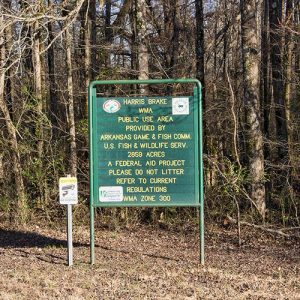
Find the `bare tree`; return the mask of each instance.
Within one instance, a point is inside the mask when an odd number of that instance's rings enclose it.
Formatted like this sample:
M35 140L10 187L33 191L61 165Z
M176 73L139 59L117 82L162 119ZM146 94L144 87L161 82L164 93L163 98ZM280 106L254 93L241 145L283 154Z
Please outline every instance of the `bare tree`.
M283 0L270 0L269 11L270 37L270 51L272 74L272 78L273 96L275 107L276 135L277 142L279 143L277 149L279 159L283 160L288 158L287 137L286 110L284 99L284 90L283 71L282 67L283 41L282 29L281 29L283 6Z
M196 44L195 42L196 50L195 48L196 56L196 76L200 81L202 85L202 101L203 109L205 109L205 92L204 71L205 68L204 63L204 51L205 53L204 44L204 21L203 4L203 0L196 0L195 2L196 20Z
M264 185L268 186L268 209L285 209L285 205L291 205L297 217L296 199L299 173L297 165L299 134L299 71L300 67L299 42L299 7L294 0L266 0L262 3L254 0L205 2L201 0L78 0L66 1L0 0L1 71L0 124L4 129L0 138L0 145L4 152L0 157L0 174L8 172L11 178L17 178L14 183L22 220L26 217L26 194L33 199L27 209L36 208L42 199L54 197L58 174L69 172L76 176L80 165L80 177L88 178L86 117L87 113L87 84L97 77L102 79L192 77L197 77L203 85L203 106L205 114L205 157L209 163L206 172L207 191L212 193L208 198L212 205L218 205L217 195L228 195L227 187L231 185L229 201L236 200L239 204L245 197L253 203L264 219L266 194ZM146 86L124 86L120 89L101 87L97 92L105 94L173 94L184 95L191 86L170 86L152 85L151 89ZM282 194L293 189L292 193L282 201ZM9 198L9 192L1 188L1 192ZM55 134L50 136L50 126ZM8 165L14 166L8 171ZM241 212L248 207L241 207Z
M67 90L68 98L67 102L68 116L69 124L70 146L70 172L72 176L77 176L77 157L76 134L75 122L74 105L74 97L73 93L74 89L73 81L72 52L72 36L69 28L68 27L65 33L66 52L67 74Z
M260 122L260 109L259 86L259 49L257 5L255 0L241 0L241 23L242 45L243 70L244 90L244 99L246 114L246 118L248 138L248 150L251 192L251 197L263 219L265 218L265 197L264 174L263 138Z
M22 173L22 168L20 158L20 151L17 136L17 131L15 126L12 121L4 96L5 86L5 76L7 69L7 58L5 38L5 29L0 35L0 100L0 109L4 119L7 131L7 138L9 145L11 149L13 171L15 176L16 198L16 214L18 221L22 223L26 222L28 214L27 205L27 199L24 184ZM4 20L3 16L0 15L0 23L3 24ZM1 12L1 6L0 8L0 14Z
M136 37L138 57L138 79L142 80L149 79L149 56L147 44L147 33L146 12L147 4L145 0L135 0L136 25ZM141 85L141 93L144 94L146 93L147 89L146 85Z
M96 53L95 49L96 39L96 0L88 0L85 4L84 8L86 8L82 10L82 15L84 26L83 25L84 37L84 49L85 57L84 55L85 77L85 90L87 90L89 84L92 79L95 75L95 71L93 66L97 65L96 62ZM83 108L83 117L87 119L88 111L88 96L86 93L85 102Z
M50 118L53 129L53 134L54 132L57 137L58 129L57 131L58 127L59 111L60 113L59 106L59 98L57 82L55 74L56 74L55 63L56 60L55 55L55 51L53 43L49 48L47 52L48 56L48 66L49 72L48 70L49 78L49 100ZM48 33L48 44L50 45L54 39L53 26L52 21L51 23L50 19L47 25ZM52 1L48 0L48 6L52 6Z
M292 132L291 127L291 114L292 92L292 87L293 65L293 59L294 39L294 35L290 30L286 30L285 34L284 65L284 72L285 70L284 76L285 80L284 85L284 99L286 107L287 128L288 132L287 134L288 141L288 145L291 145L291 136ZM293 27L294 19L294 6L292 0L286 0L286 12L285 25L289 28Z

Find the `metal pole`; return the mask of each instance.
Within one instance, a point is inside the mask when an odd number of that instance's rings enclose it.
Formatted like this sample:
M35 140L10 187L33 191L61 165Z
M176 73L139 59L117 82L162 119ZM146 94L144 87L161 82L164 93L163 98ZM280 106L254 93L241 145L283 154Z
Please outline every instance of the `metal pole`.
M94 231L94 208L91 204L90 209L90 263L93 264L95 263L95 248Z
M95 263L95 248L94 227L94 215L95 211L94 206L93 192L94 188L94 174L93 169L94 167L92 163L93 161L93 137L92 139L93 133L93 122L92 118L93 106L93 102L96 97L96 89L92 87L90 83L88 100L89 102L89 133L90 165L90 217L90 263L93 264Z
M67 207L67 234L68 252L68 266L72 266L73 264L73 250L72 233L72 205L68 204Z
M200 209L199 213L200 221L199 219L200 233L200 261L202 265L204 265L205 257L204 259L205 254L204 243L205 245L204 234L204 183L203 156L203 126L202 121L203 123L202 112L202 100L201 85L199 81L197 84L198 89L199 109L199 153L200 158L199 162L200 180Z

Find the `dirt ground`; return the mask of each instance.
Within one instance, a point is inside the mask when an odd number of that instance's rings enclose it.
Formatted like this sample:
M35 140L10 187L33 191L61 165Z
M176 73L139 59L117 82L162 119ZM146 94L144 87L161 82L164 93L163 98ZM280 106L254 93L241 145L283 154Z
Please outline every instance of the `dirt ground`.
M74 267L66 266L66 228L48 228L41 226L34 226L16 229L2 224L0 228L0 299L161 299L300 299L300 245L295 241L271 236L256 230L242 228L243 246L238 248L235 230L206 225L206 263L204 267L199 264L199 247L197 231L174 231L142 226L120 230L96 229L96 265L89 265L89 227L74 227Z

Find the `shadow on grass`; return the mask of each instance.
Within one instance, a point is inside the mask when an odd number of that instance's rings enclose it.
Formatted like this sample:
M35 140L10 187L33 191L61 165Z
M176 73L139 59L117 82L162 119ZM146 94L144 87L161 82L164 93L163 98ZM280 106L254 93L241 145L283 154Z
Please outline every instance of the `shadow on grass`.
M175 261L181 261L181 259L178 259L166 256L153 254L149 253L142 252L136 251L130 251L121 249L117 249L104 246L100 246L99 244L95 244L95 247L104 250L112 252L121 253L125 254L136 255L138 254L142 256L152 257L153 258L166 260Z
M31 248L36 247L40 248L51 247L55 247L60 248L58 247L67 248L67 240L63 240L55 238L53 238L33 232L29 232L12 230L0 229L0 248ZM89 244L74 242L73 245L75 247L88 247Z
M18 248L19 253L23 257L28 257L32 255L36 256L37 259L47 262L55 263L60 264L64 264L65 257L55 256L51 254L48 254L36 252L32 252L32 250L24 250L27 248L49 248L53 247L58 248L67 248L67 240L65 240L49 237L35 232L21 231L12 230L4 229L0 229L0 249L9 249ZM116 252L126 254L132 254L131 251L115 249L103 246L96 244L95 247L104 250L112 252ZM143 253L140 253L140 255L144 255L149 257L165 259L166 260L178 260L176 259L159 255ZM90 245L86 243L73 242L73 247L89 247Z

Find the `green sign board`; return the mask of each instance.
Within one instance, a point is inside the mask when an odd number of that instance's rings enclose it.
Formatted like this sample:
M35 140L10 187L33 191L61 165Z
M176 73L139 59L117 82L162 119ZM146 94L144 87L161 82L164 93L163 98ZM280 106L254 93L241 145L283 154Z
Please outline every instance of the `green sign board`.
M201 86L198 80L192 79L167 79L163 80L134 80L112 81L96 81L91 83L89 89L89 125L90 147L90 196L91 218L91 262L94 262L94 207L140 207L173 206L177 207L194 206L200 208L200 236L201 262L204 263L204 237L203 188L202 135ZM158 96L118 97L97 97L96 85L149 84L173 84L193 84L194 86L190 93L184 96L162 95Z
M94 206L199 206L199 168L198 159L199 155L198 144L198 102L195 96L178 97L166 96L167 97L99 98L94 99L94 111L92 116L93 128L93 154L94 160L92 164L94 177L93 192Z

